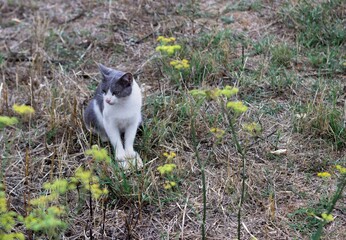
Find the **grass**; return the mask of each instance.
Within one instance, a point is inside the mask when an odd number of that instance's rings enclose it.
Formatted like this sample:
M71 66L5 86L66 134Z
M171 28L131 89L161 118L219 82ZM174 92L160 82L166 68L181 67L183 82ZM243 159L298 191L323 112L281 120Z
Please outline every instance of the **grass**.
M345 21L342 17L342 9L344 6L344 2L340 0L333 0L320 3L317 1L305 1L299 4L289 5L283 9L283 13L284 22L290 27L298 29L298 39L305 47L315 47L320 45L327 46L329 45L334 46L338 46L345 42L345 31L343 27Z
M68 210L58 218L66 223L59 225L64 231L40 231L34 233L15 217L16 224L6 229L0 228L0 234L23 233L27 239L42 238L76 239L85 237L99 239L115 238L120 239L201 239L203 233L206 239L250 239L308 239L322 226L324 239L345 239L345 223L342 212L345 207L341 198L331 209L331 203L340 185L340 174L333 170L336 164L346 167L344 108L345 35L343 11L345 5L342 0L322 1L280 1L271 3L256 1L218 2L209 3L190 1L185 3L167 2L99 1L95 3L61 3L6 1L0 5L2 34L0 41L0 116L18 117L18 124L0 128L0 165L1 199L5 196L7 208L18 216L29 216L33 208L44 217L50 216L30 205L30 200L52 193L43 187L45 183L53 183L55 179L70 180L79 167L91 170L100 181L100 186L108 189L107 197L95 199L81 184L46 207L63 206ZM114 163L101 163L84 153L96 143L105 148L112 158L112 151L109 143L100 143L97 136L91 136L83 126L82 117L83 110L100 80L96 62L135 73L144 90L143 125L136 138L135 145L145 164L143 169L124 172ZM239 93L234 98L242 101L249 109L234 121L233 131L246 154L246 164L234 143L225 113L215 99L199 105L189 92L194 89L208 90L211 100L216 88L222 89L227 85L239 88ZM155 51L158 35L175 38L182 49L169 56ZM31 118L21 117L11 109L14 104L33 106L35 113ZM244 131L243 125L251 122L258 123L262 129L255 134ZM177 70L169 61L187 59L190 67ZM170 173L161 174L157 168L166 164L176 164ZM320 219L323 212L330 212L334 218L332 224ZM327 171L334 175L326 180L318 177L317 173ZM220 139L216 134L216 128L226 132ZM177 155L172 158L162 155L173 151Z

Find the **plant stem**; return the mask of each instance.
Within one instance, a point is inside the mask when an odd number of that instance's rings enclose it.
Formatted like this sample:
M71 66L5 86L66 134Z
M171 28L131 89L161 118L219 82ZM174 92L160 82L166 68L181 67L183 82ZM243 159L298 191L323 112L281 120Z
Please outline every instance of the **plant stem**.
M206 222L206 204L207 200L206 191L206 180L205 175L204 164L201 159L198 150L198 146L196 134L195 122L196 114L193 114L193 116L191 119L191 135L194 149L196 156L197 162L199 166L201 171L202 181L203 206L203 210L202 225L201 224L202 232L202 239L205 240L206 238L205 224Z
M332 200L330 204L327 209L327 213L329 216L333 210L335 206L337 201L341 198L343 191L346 185L346 174L343 174L337 187L337 189L333 196ZM312 235L311 239L314 240L318 240L320 239L322 235L323 227L325 226L326 222L324 219L323 221L321 221L316 232Z
M89 193L89 202L90 208L89 206L90 214L90 227L89 229L90 239L93 240L93 214L92 199L92 194L90 190Z
M245 196L246 184L246 158L245 153L242 147L239 142L238 138L237 133L234 126L234 119L226 114L227 119L228 119L229 125L234 143L238 152L241 156L242 160L242 182L241 195L239 204L238 208L237 219L238 223L237 224L237 234L238 240L240 240L241 232L241 215L242 207L244 200ZM223 109L225 113L227 113L225 109L223 105Z

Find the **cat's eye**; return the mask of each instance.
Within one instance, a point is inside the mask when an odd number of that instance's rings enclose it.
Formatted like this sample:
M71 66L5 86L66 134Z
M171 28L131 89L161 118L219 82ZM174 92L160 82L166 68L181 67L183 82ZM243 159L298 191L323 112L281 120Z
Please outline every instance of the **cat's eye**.
M103 89L102 92L104 94L106 94L106 90Z

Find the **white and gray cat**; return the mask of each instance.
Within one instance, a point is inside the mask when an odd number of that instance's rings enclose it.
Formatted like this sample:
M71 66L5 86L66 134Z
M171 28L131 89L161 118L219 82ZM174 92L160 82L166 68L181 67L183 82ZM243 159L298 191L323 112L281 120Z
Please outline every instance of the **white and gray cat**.
M134 150L133 146L138 126L140 125L142 119L141 115L142 97L140 88L133 78L132 74L119 71L99 64L99 69L103 78L96 90L94 98L90 102L84 112L84 121L87 128L93 132L97 133L103 142L109 140L114 148L116 159L121 164L123 168L128 168L131 164L142 168L143 164L139 156ZM124 145L122 139L122 133L124 137Z

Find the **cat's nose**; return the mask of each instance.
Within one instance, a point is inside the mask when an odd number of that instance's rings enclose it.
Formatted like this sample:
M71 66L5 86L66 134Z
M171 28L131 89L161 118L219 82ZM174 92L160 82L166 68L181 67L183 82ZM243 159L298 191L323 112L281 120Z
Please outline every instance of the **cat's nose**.
M109 105L111 102L111 100L109 99L105 99L105 100Z

